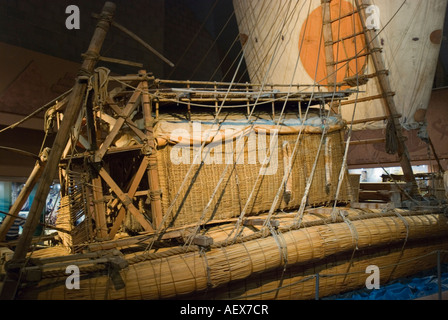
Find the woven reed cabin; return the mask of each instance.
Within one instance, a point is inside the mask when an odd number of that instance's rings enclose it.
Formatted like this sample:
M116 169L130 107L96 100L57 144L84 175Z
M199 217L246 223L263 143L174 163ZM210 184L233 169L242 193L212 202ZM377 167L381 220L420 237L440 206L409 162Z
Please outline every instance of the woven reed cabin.
M115 21L116 5L106 1L100 15L93 15L97 24L73 87L43 106L45 133L53 133L52 145L45 148L44 142L33 170L5 217L0 229L2 260L2 280L1 297L5 299L72 300L111 299L304 300L323 298L367 287L368 268L376 265L381 285L437 267L439 271L447 258L448 221L443 162L427 136L440 171L417 175L413 173L411 157L402 128L415 123L397 112L403 91L392 94L397 81L385 68L393 68L387 53L406 49L383 47L376 35L377 30L366 25L369 4L365 1L259 1L255 7L252 2L235 0L233 4L241 45L233 77L228 81L180 80L164 79L130 61L100 57L100 52L110 28L116 27L173 68L173 63L132 32ZM354 147L385 143L385 149L403 169L403 175L384 174L382 183L362 183L359 175L349 173L350 153ZM3 241L35 186L36 191L19 239ZM56 178L58 187L53 221L40 221ZM106 61L138 68L134 73L120 75L98 63ZM352 137L374 128L382 133L381 139L356 140ZM245 61L250 81L235 80ZM77 279L68 283L67 267L80 273ZM429 91L427 86L418 91L420 101L426 101ZM315 78L310 78L309 64L315 56ZM411 106L402 112L413 116L418 110ZM440 1L438 11L445 12L447 1ZM38 225L48 231L34 236ZM444 21L444 15L432 20L437 25ZM430 48L433 55L440 50L440 44ZM380 1L379 8L388 11L388 5ZM340 45L345 48L344 55L338 56ZM306 44L297 53L296 43ZM422 6L421 2L411 1L411 6ZM278 27L281 36L273 37ZM363 119L355 113L358 106Z

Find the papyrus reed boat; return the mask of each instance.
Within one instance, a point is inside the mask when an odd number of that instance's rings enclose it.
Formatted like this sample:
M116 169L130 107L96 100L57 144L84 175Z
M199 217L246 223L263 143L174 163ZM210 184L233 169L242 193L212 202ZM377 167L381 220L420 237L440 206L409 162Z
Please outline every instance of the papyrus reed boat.
M433 267L438 255L443 262L448 245L448 223L444 191L437 201L428 202L420 195L401 134L402 127L419 126L418 114L426 108L440 42L439 30L443 23L446 1L409 1L401 7L394 1L259 1L235 0L234 5L251 83L161 80L142 70L137 75L111 76L108 70L94 66L104 36L112 20L114 5L106 3L75 88L52 107L50 113L58 132L50 154L38 162L28 183L33 184L40 175L39 189L23 234L9 263L2 296L7 298L40 299L313 299L363 287L367 279L366 268L371 265L379 266L382 283ZM359 202L359 177L348 175L346 160L354 124L378 125L386 123L389 145L403 168L406 183L383 183L388 189L382 195L399 194L392 202ZM29 252L31 232L37 223L45 192L57 172L61 187L61 198L57 221L60 245ZM81 279L76 287L67 283L69 266L79 269ZM366 24L374 9L382 15L373 27ZM404 29L418 31L418 41L402 35ZM317 289L315 280L318 273L320 281Z

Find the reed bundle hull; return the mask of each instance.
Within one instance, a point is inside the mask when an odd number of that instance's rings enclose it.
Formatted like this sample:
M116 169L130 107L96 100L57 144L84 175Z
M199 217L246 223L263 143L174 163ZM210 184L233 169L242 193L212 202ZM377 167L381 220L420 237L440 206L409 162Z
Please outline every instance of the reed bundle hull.
M234 230L234 224L225 224L209 228L206 235L215 240L210 247L186 246L168 247L126 254L130 247L120 248L129 266L119 271L113 271L110 267L92 262L91 266L81 267L81 279L79 290L69 290L66 285L65 268L52 269L51 264L45 265L40 281L23 289L18 297L26 299L230 299L315 299L315 284L314 277L318 272L321 278L318 292L321 297L364 287L367 280L366 267L373 264L380 268L381 283L411 275L434 266L436 262L436 250L448 250L447 234L448 228L448 218L442 214L414 213L403 210L366 210L345 208L343 212L345 222L340 217L334 223L328 210L310 212L304 218L302 228L293 227L294 218L287 215L279 219L280 223L278 229L268 232L248 227L244 228L237 243L229 244L228 239ZM149 240L140 239L139 246L146 246Z

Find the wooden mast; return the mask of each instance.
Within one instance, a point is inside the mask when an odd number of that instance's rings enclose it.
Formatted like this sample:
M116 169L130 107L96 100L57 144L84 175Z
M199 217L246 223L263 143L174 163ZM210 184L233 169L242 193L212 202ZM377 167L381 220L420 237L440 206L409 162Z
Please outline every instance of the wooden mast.
M153 226L157 229L162 221L162 213L161 194L157 163L156 146L154 140L154 119L152 115L152 107L150 98L148 92L148 83L145 79L142 83L142 100L145 123L146 134L147 138L145 144L145 156L148 160L148 181L150 190L149 194L153 221ZM147 73L143 70L141 70L138 75L144 75Z
M22 234L20 238L12 259L14 262L19 263L25 259L29 247L31 243L33 234L38 224L41 213L44 208L49 189L57 173L59 162L65 147L68 141L70 132L79 113L87 90L88 80L94 71L95 66L100 55L100 50L110 27L115 11L116 5L111 2L106 2L103 7L102 12L94 33L78 74L77 80L73 88L66 110L62 124L57 133L45 167L37 189L35 198L33 202ZM18 283L17 278L9 271L5 280L0 299L14 299Z
M327 76L327 82L329 86L333 86L336 82L336 77L334 57L332 28L330 4L331 0L321 0L322 9L323 27L323 35L325 51L325 56Z
M367 18L363 8L369 5L368 1L361 0L361 5L359 0L355 0L357 9L361 17L361 21L366 40L366 44L371 55L372 59L379 82L383 100L385 103L388 120L391 124L396 136L397 150L401 167L403 171L405 180L408 185L410 197L418 196L419 193L418 188L412 168L409 154L401 128L392 89L387 75L386 68L381 52L381 46L378 38L373 29L367 29L365 22Z

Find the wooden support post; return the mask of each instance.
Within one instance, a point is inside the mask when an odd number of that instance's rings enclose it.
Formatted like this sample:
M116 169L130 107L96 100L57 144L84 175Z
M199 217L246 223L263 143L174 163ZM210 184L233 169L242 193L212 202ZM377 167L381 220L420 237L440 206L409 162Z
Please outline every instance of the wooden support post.
M88 83L87 79L93 72L101 49L115 12L115 4L107 1L103 7L101 15L96 27L87 52L87 56L83 61L75 84L68 103L66 109L62 123L57 133L50 153L36 192L24 229L17 246L12 260L16 262L24 261L32 240L32 237L40 219L41 213L45 205L50 186L57 174L58 167L61 156L68 141L70 132L82 106ZM0 299L12 300L15 296L18 284L16 278L8 272L5 280Z
M90 144L89 150L96 150L97 148L97 137L96 132L94 115L93 108L93 97L94 93L91 91L87 92L88 96L86 107L85 109L86 113L87 133L88 140L89 146Z
M247 97L246 95L247 103L247 114L249 117L250 111L250 101L249 90L249 86L247 85L246 87ZM246 82L246 84L249 84L247 82Z
M433 144L431 139L428 136L429 143L433 153L435 159L437 163L439 172L441 172L443 175L445 172L445 171L443 167L440 162L440 160Z
M191 121L191 103L189 98L187 106L187 116L189 121ZM187 84L187 88L189 91L190 87L190 85L188 82Z
M418 188L412 168L409 154L404 138L399 120L396 116L398 113L393 96L387 93L393 92L387 74L378 71L386 70L386 68L381 52L377 49L381 47L379 40L373 29L367 29L365 23L367 20L366 14L360 3L368 5L367 0L355 0L357 9L360 13L364 31L368 48L372 55L371 55L375 70L378 74L378 78L381 90L384 95L383 99L385 102L386 108L386 112L389 117L389 121L393 124L393 130L395 131L397 139L397 151L402 169L404 174L405 180L410 188L409 193L412 196L418 196L419 194Z
M106 212L105 208L103 191L101 178L97 176L97 177L92 178L92 186L93 190L92 192L93 196L93 200L95 211L94 217L96 225L95 230L95 235L98 240L103 241L108 239L108 231L106 223Z
M49 151L47 147L39 156L40 160L36 162L34 168L21 191L18 197L10 209L9 212L10 215L6 216L2 223L0 227L0 241L4 241L7 233L13 224L16 217L18 217L19 213L29 196L36 183L40 177L42 173L46 163Z
M153 130L154 124L154 119L152 115L152 110L150 98L148 92L148 85L147 81L142 81L142 99L145 122L147 141L147 146L145 152L145 157L148 157L149 161L148 170L148 180L150 188L150 199L153 222L153 224L157 229L162 221L162 213L161 194L158 170L157 169L157 151L154 139L154 134ZM141 70L138 74L143 74L147 72Z
M218 100L217 90L217 86L215 83L214 87L215 95L214 102L215 100L215 117L218 113L218 109L219 107Z

